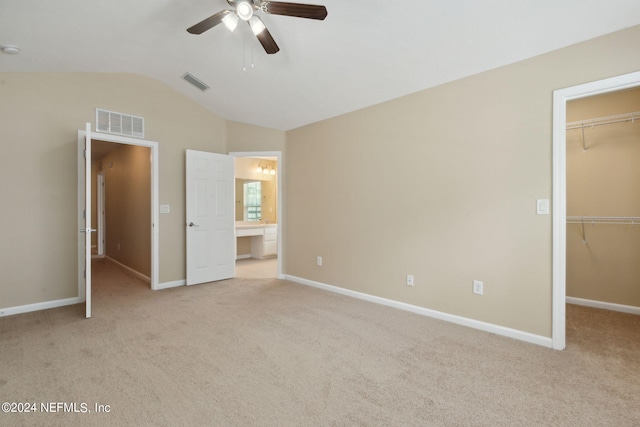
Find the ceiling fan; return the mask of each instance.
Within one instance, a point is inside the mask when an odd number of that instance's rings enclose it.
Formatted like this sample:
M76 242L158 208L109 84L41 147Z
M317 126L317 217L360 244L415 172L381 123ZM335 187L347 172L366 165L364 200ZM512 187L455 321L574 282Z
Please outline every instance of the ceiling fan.
M187 29L190 34L200 34L223 22L230 31L234 31L240 20L246 21L265 50L267 54L276 54L280 49L263 22L259 17L254 14L254 11L261 11L267 14L280 15L319 20L324 20L328 14L325 6L305 4L274 1L254 0L227 0L227 3L234 9L221 11Z

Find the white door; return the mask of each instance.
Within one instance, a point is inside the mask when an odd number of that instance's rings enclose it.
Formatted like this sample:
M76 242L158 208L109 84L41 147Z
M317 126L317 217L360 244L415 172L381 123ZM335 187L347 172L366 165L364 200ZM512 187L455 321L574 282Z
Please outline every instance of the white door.
M235 229L234 206L234 159L226 155L190 150L186 150L186 252L187 275L186 284L190 285L232 278L235 274Z
M97 222L98 220L97 229L97 255L101 256L105 255L105 184L105 178L104 171L97 172L97 196Z
M91 124L87 123L84 135L79 130L78 143L78 174L79 196L79 223L80 227L79 250L79 262L81 273L79 276L79 290L84 291L84 297L86 305L86 318L91 318L91 233L96 231L91 226Z

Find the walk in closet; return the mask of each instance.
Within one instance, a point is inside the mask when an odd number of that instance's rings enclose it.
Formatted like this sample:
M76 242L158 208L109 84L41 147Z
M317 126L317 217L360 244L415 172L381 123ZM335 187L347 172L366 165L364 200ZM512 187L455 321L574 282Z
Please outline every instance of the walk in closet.
M567 301L580 304L593 305L624 311L640 313L640 87L626 90L594 96L569 102L567 108Z

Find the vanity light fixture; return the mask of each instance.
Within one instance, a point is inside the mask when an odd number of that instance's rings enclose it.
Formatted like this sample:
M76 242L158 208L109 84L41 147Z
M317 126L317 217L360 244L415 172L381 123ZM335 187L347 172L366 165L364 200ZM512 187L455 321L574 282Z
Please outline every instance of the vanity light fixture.
M257 173L259 173L267 175L276 175L276 171L274 167L272 165L270 168L267 166L266 165L264 166L261 164L260 163L256 170Z

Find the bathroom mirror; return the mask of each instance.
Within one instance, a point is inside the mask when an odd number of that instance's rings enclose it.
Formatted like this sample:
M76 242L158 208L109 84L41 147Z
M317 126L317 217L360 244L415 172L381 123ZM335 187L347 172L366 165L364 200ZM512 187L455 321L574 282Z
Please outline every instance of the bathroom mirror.
M273 181L266 181L235 178L235 221L242 221L272 223L277 223L276 208L276 187Z

